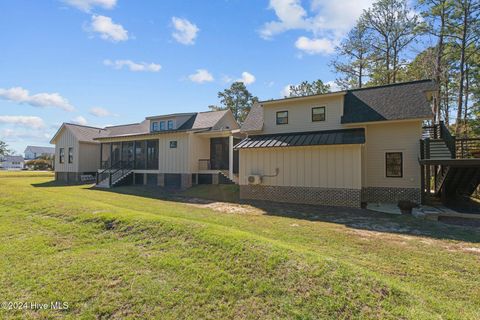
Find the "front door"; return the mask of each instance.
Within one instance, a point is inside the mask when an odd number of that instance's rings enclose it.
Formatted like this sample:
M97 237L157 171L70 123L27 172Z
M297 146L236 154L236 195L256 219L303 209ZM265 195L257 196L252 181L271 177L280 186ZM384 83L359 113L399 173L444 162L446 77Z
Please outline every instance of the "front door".
M228 138L211 138L210 152L211 170L228 170L229 161Z

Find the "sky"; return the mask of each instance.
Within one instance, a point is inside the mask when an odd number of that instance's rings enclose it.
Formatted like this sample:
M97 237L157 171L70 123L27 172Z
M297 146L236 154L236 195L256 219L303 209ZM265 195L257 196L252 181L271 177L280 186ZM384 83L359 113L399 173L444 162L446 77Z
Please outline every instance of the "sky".
M335 54L334 49L353 25L364 9L371 5L372 0L269 0L206 0L202 1L170 0L155 1L115 0L8 0L0 2L0 39L2 46L0 57L0 140L6 141L11 148L22 154L27 145L49 146L49 141L64 121L99 127L138 122L148 116L181 112L208 111L208 105L218 104L217 93L228 87L234 81L243 81L251 92L262 100L283 97L289 85L319 79L332 84L336 77L329 64Z

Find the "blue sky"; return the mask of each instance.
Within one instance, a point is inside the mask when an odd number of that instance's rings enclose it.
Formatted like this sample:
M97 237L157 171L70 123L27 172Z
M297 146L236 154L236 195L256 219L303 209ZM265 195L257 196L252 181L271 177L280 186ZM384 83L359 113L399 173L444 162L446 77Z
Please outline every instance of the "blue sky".
M208 105L218 103L217 92L229 86L232 80L243 79L252 93L262 99L279 98L287 85L309 80L333 81L335 77L329 66L335 46L350 28L363 9L370 5L371 0L348 0L335 2L323 0L256 0L162 1L104 0L13 0L0 2L0 38L3 45L0 61L0 139L5 140L17 152L22 153L26 145L46 145L62 122L75 122L95 126L138 122L151 115L207 110Z

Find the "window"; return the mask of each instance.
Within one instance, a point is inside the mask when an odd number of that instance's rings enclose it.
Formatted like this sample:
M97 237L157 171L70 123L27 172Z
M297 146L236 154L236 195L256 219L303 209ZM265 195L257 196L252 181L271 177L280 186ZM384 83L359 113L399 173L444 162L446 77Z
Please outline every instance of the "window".
M64 148L60 148L59 153L59 163L64 163L64 158L65 154L64 153Z
M170 141L170 148L177 148L177 141Z
M316 107L312 108L312 122L323 121L325 121L325 107Z
M288 111L280 111L276 113L276 124L279 125L284 124L288 124Z
M68 152L68 163L73 163L73 148L71 147L69 147Z
M174 129L173 120L168 120L167 124L167 128L168 130L172 130Z
M152 126L151 130L154 131L158 131L159 129L159 125L158 127L159 123L157 122L152 122Z
M160 121L159 124L160 131L166 130L165 129L165 121Z
M403 177L403 156L402 152L388 152L385 154L386 172L386 177L395 177L399 178Z

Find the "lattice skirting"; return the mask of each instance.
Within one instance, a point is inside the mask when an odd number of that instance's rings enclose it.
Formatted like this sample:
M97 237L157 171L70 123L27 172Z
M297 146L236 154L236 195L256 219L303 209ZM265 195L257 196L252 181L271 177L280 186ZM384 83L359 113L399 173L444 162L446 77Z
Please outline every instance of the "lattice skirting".
M367 187L362 189L362 201L367 202L374 202L395 203L401 200L409 200L417 203L421 203L421 190L418 188L405 188L383 187Z
M307 204L335 206L360 207L361 199L361 189L328 188L306 187L278 186L254 185L240 185L240 198L245 199L260 200L264 200L280 202Z

